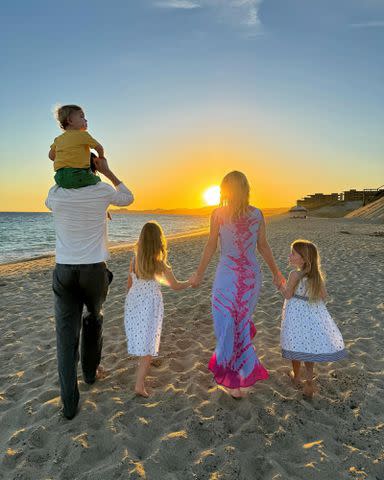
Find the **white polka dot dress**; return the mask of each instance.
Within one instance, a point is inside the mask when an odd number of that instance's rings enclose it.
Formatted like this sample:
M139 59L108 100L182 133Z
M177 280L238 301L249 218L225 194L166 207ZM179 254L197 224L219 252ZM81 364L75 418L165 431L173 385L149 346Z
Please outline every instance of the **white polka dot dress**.
M130 355L142 356L146 355L157 356L159 349L164 309L162 295L159 283L155 280L148 280L138 279L135 273L131 273L132 285L126 297L124 321L127 340L128 352Z
M304 277L300 281L296 289L295 294L291 299L285 300L282 313L281 336L281 340L282 356L287 359L312 362L328 362L342 359L346 356L346 352L342 335L328 311L323 301L309 302L307 290L307 281Z

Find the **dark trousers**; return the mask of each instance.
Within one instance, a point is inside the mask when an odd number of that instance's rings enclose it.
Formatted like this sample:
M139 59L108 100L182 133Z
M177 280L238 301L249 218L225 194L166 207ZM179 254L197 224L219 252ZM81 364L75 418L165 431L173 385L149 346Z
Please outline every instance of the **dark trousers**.
M53 285L56 323L57 353L59 379L61 391L61 397L64 409L63 413L68 418L72 418L76 413L79 400L79 393L77 381L77 366L79 358L79 342L81 330L81 363L85 382L90 383L95 382L96 370L100 363L103 339L102 334L103 319L102 306L106 298L109 284L112 279L112 274L107 268L105 262L83 265L72 265L56 264L53 274ZM84 305L86 308L83 315Z

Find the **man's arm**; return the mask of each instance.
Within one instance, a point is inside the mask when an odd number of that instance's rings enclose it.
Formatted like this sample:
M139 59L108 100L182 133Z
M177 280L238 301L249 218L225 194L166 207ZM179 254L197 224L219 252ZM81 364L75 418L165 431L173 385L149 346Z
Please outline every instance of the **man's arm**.
M94 161L96 169L112 182L116 190L110 201L111 204L117 206L127 206L133 203L134 199L133 195L129 189L122 183L110 169L107 162L106 158L95 157Z
M98 143L94 148L94 151L95 149L97 153L100 158L104 158L104 149L102 145Z

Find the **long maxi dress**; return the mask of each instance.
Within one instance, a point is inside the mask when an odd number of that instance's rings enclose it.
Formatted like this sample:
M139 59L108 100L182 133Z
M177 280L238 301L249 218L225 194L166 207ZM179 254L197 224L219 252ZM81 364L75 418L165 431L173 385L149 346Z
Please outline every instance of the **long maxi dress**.
M233 222L225 222L223 216L223 209L219 209L215 212L216 218L220 225L219 231L221 254L215 277L212 294L212 312L217 343L215 351L209 362L208 368L212 371L217 383L232 389L251 386L257 381L267 379L269 375L259 360L252 339L256 333L256 328L252 321L252 315L257 304L261 285L261 269L256 257L256 250L259 227L262 220L262 214L260 210L254 207L249 207L249 214Z

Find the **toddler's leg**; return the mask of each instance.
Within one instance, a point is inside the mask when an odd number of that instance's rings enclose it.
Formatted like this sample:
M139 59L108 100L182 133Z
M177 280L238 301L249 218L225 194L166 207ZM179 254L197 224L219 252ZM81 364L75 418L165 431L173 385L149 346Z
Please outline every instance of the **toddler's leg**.
M150 367L151 359L152 359L151 355L147 355L140 358L137 371L135 390L136 394L144 397L148 397L149 395L145 387L145 379L148 373Z
M305 362L306 374L306 381L303 393L306 397L311 398L313 397L314 392L313 377L313 373L314 363L312 362Z

